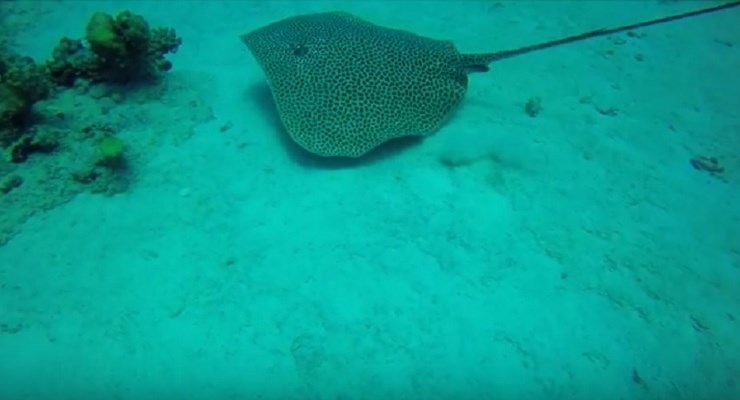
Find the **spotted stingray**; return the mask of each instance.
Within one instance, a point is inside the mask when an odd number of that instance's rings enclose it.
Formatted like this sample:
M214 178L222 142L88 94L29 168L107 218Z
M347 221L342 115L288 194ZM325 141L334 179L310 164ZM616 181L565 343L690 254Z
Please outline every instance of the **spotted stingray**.
M344 12L332 12L294 16L273 23L240 36L266 75L281 120L289 136L305 150L320 156L360 157L393 137L425 136L439 129L461 103L467 89L469 72L488 72L488 65L495 61L585 39L624 31L737 6L739 1L700 10L611 29L602 29L517 49L490 53L460 54L452 42L427 38L406 31L379 26Z

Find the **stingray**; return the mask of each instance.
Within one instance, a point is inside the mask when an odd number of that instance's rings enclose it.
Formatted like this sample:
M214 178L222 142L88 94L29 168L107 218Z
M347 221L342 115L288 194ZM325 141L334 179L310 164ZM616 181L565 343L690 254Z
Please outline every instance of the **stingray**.
M443 126L462 101L467 89L469 73L486 72L492 62L579 41L731 8L740 4L736 1L699 10L610 29L601 29L511 50L476 54L460 54L452 42L424 37L406 31L380 26L344 12L330 12L293 16L257 29L240 37L264 72L282 124L292 140L308 152L325 157L359 157L391 139L412 136L426 136Z

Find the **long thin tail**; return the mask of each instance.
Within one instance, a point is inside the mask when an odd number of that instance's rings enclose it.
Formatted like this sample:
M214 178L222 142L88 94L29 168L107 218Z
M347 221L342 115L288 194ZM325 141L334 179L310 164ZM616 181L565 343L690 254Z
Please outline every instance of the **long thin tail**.
M493 62L550 48L584 40L659 24L686 18L728 9L740 6L740 1L733 1L728 3L689 12L618 27L605 29L600 29L568 37L510 50L506 50L493 53L477 54L464 55L464 63L469 66L471 71L476 71L483 72L488 70L487 65Z

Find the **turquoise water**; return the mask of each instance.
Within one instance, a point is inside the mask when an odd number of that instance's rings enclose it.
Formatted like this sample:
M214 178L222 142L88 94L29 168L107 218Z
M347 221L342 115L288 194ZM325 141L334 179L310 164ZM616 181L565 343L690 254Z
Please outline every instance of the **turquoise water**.
M740 154L740 53L739 8L576 43L493 63L488 73L472 74L462 106L440 130L418 141L398 141L352 163L311 156L286 137L262 71L238 36L285 17L323 11L346 11L378 24L453 42L462 53L492 52L693 10L719 1L640 1L406 1L222 1L0 1L0 21L5 45L43 65L61 37L82 38L92 13L129 10L144 17L152 27L174 27L183 45L167 57L174 67L157 81L131 85L82 82L56 91L34 105L34 127L59 133L59 146L49 153L32 153L25 162L0 164L3 179L18 175L23 183L0 195L0 399L542 399L649 399L702 400L740 398ZM89 130L115 135L124 143L125 168L85 168L97 153ZM94 182L80 178L80 170L103 174Z

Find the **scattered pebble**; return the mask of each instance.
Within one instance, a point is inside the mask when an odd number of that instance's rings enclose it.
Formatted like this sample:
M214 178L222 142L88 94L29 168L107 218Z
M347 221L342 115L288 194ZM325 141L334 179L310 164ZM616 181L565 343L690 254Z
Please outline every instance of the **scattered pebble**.
M708 172L713 175L718 174L724 172L724 168L719 164L718 159L714 157L697 156L690 159L690 163L694 169Z
M526 114L533 118L537 116L542 110L542 104L541 98L537 97L531 97L526 103L524 107Z
M228 121L218 129L222 133L224 133L228 131L233 127L233 123L230 121Z

